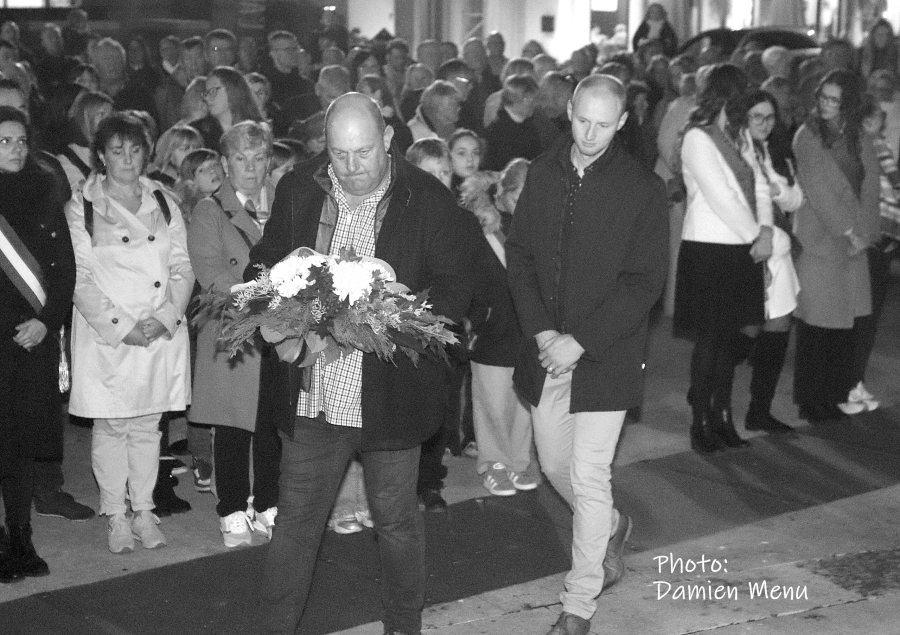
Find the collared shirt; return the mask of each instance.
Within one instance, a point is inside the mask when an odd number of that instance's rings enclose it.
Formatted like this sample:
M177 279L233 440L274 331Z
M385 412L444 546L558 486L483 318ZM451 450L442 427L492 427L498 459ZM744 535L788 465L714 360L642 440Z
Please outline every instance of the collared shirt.
M259 201L253 201L253 205L256 212L255 218L251 213L251 218L257 226L261 233L263 232L265 223L267 222L271 213L269 207L267 194L265 185L260 192ZM241 205L246 209L248 201L252 201L251 198L235 189L236 196Z
M323 412L327 422L335 425L362 428L361 394L363 353L354 349L350 354L326 366L319 357L312 369L309 391L299 393L297 415L312 418ZM331 195L338 205L338 215L328 255L338 255L340 250L352 247L358 256L374 256L376 240L376 218L379 203L388 191L391 182L390 169L384 183L377 190L362 201L354 211L350 209L344 192L330 164L327 172L332 184Z

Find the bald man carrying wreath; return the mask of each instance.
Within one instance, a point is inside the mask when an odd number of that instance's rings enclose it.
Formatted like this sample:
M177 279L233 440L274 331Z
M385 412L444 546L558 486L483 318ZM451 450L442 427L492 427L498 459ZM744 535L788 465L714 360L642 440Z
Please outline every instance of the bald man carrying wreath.
M267 558L260 621L265 633L290 635L296 632L306 604L322 535L351 456L359 452L365 475L365 487L378 540L385 634L420 635L425 582L423 526L416 489L421 442L431 437L442 418L448 393L449 365L422 355L416 367L403 355L396 355L393 363L379 360L375 354L357 351L330 364L316 363L311 370L308 389L301 391L301 369L270 352L262 358L259 418L270 417L278 426L283 444L277 515ZM264 237L251 250L245 280L257 277L256 262L270 267L299 247L310 247L323 254L338 255L341 249L352 247L357 255L378 257L393 267L397 280L415 293L429 288L433 311L460 324L470 302L473 285L467 237L476 234L473 218L458 209L450 192L437 179L413 166L391 148L393 130L385 124L376 103L360 93L349 93L337 98L326 112L326 152L289 172L279 183Z
M572 131L531 164L506 245L510 288L528 345L516 365L514 383L531 407L535 440L543 472L574 511L572 563L561 598L563 611L548 635L586 635L601 591L618 581L624 573L622 552L631 527L631 519L614 508L611 489L611 464L627 410L641 404L649 313L663 290L668 260L668 217L665 188L661 179L626 152L615 134L626 122L624 86L612 76L598 75L581 80L567 108Z

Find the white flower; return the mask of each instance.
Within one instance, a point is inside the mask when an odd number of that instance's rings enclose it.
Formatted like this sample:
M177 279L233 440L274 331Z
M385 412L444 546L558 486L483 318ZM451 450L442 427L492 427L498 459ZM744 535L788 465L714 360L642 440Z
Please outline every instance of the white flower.
M333 277L333 285L335 294L341 299L346 299L352 304L370 293L373 276L370 266L362 262L345 261L333 262L328 265Z
M312 282L309 278L310 267L320 266L326 262L326 257L317 254L305 257L295 256L289 256L272 267L269 276L272 285L280 296L288 298L294 296L300 291L308 287Z

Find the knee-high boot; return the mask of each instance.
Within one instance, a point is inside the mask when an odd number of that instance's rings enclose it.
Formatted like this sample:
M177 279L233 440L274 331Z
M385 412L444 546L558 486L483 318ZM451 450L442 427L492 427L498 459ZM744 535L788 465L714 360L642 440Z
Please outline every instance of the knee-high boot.
M751 430L762 430L770 432L794 432L792 428L771 415L771 406L782 370L791 333L787 332L762 332L757 339L756 347L752 357L751 401L745 421L746 429Z
M712 369L715 359L715 337L702 336L697 342L692 353L691 364L691 386L687 395L687 400L692 409L692 421L690 431L691 446L694 451L704 454L711 453L723 449L718 439L713 433L710 426L712 383Z
M716 362L714 368L714 387L712 401L711 427L714 433L725 446L733 448L742 447L749 445L747 441L739 437L734 426L731 404L732 387L735 369L736 365L747 358L754 343L754 339L741 333L737 333L731 337L723 340L716 353Z

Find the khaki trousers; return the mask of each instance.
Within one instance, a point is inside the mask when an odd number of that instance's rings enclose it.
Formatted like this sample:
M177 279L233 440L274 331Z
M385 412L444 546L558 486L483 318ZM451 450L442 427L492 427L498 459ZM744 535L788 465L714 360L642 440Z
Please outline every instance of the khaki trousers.
M153 492L157 478L160 452L160 439L159 422L163 413L157 413L130 418L116 419L95 419L92 434L92 466L100 491L100 514L112 515L126 513L126 487L130 498L132 510L136 512L154 509Z

